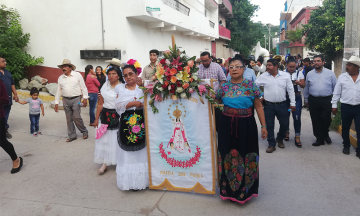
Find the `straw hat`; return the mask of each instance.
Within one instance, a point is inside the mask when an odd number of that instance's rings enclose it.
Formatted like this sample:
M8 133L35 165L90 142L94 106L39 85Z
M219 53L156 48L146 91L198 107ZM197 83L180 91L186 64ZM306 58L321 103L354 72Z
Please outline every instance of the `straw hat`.
M115 58L111 59L113 60L108 60L104 62L109 63L114 65L121 66L119 67L123 66L120 60Z
M65 65L69 65L73 68L71 69L74 70L76 69L76 66L72 64L70 60L66 59L64 59L62 64L57 66L61 69L63 69L61 68Z
M360 58L355 56L351 56L349 60L343 59L344 62L348 62L356 65L360 67Z

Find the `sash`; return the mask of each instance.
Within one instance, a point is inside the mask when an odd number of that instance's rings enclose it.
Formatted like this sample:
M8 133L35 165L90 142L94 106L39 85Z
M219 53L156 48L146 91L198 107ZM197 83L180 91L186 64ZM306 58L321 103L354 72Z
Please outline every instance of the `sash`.
M103 108L100 115L101 124L105 124L108 125L107 130L117 130L119 127L119 120L120 116L119 115L116 111L115 109L109 109Z
M146 146L145 137L145 127L143 109L138 109L136 110L127 110L121 115L120 128L118 132L118 143L120 147L121 148L125 151L137 151L142 149Z

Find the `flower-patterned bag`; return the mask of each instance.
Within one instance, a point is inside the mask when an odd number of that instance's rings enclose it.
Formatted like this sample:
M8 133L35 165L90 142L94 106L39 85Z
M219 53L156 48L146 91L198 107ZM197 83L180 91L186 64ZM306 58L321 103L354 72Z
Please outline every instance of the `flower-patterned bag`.
M119 115L116 111L115 109L109 109L103 108L101 113L100 116L101 124L105 124L108 125L107 130L117 130L119 127L119 120L120 116Z
M139 109L135 110L128 110L123 113L122 114L120 118L121 119L120 124L120 128L118 132L118 141L120 148L121 148L126 151L137 151L142 149L146 146L145 137L145 125L144 120L143 109Z

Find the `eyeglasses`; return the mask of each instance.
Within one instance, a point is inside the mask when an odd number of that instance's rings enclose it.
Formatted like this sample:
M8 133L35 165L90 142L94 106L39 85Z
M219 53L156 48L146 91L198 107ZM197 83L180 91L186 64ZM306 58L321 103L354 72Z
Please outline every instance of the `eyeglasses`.
M199 62L205 63L211 60L209 59L207 60L202 60Z
M136 74L132 72L128 72L130 73L123 75L124 78L130 77Z
M231 70L238 69L245 68L245 66L230 66L229 69Z

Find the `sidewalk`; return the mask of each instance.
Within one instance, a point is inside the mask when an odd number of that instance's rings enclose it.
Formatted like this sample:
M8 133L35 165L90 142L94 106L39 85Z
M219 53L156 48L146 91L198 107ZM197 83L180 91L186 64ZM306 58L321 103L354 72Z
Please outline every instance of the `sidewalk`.
M352 148L349 156L342 154L341 136L333 131L329 134L334 142L330 145L314 147L310 144L314 141L309 113L303 109L302 136L303 148L299 149L294 144L294 133L291 129L290 141L285 143L286 149L277 149L273 154L264 153L267 147L267 141L260 141L260 178L259 197L253 199L244 205L221 200L218 191L216 195L203 195L199 194L164 191L147 190L135 192L124 192L119 190L116 185L116 178L115 167L111 167L103 176L98 176L96 171L100 166L93 163L94 143L94 128L89 127L89 121L88 108L82 108L82 115L91 135L89 139L83 140L79 131L77 140L66 144L67 129L64 111L55 112L51 109L49 103L45 103L45 117L40 118L40 129L43 135L36 137L29 136L29 128L28 105L22 105L15 103L12 108L9 121L10 131L13 136L11 140L19 156L24 158L24 167L19 173L14 175L10 174L12 163L8 155L0 149L0 215L122 215L126 216L141 215L243 215L359 215L360 209L359 201L360 197L360 160L355 156L355 152Z

